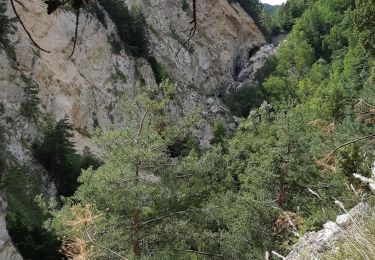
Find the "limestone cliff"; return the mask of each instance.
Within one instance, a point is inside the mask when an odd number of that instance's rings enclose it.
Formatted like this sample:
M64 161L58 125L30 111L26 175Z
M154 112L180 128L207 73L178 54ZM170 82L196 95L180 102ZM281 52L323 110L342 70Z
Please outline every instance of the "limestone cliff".
M123 51L119 54L114 53L109 39L111 34L116 36L116 28L106 16L108 27L104 27L91 13L84 11L81 20L76 51L73 57L69 59L75 27L75 15L68 11L48 16L41 0L21 0L23 6L16 5L23 20L38 43L52 52L49 54L40 52L30 42L26 34L17 22L14 34L8 36L16 52L16 61L11 61L0 47L0 103L5 108L0 118L1 125L5 127L7 150L16 164L30 163L32 158L29 148L31 142L39 133L38 125L20 115L20 108L23 98L23 83L20 76L25 75L35 81L39 88L40 107L42 114L38 120L43 120L44 115L51 115L56 121L67 114L76 131L77 149L91 143L85 135L92 132L96 127L105 128L113 125L126 123L119 108L119 102L124 95L133 96L139 92L142 85L157 86L152 70L147 61L141 58L135 58ZM189 47L183 49L176 58L175 54L190 30L191 11L189 7L183 8L183 0L124 0L129 5L140 5L148 22L151 39L151 52L166 69L178 84L178 97L172 110L177 119L179 115L196 107L201 107L206 123L199 133L202 145L207 145L211 137L210 120L218 115L231 121L230 115L219 99L220 92L239 87L244 82L248 80L252 81L256 70L264 64L265 58L274 51L271 45L266 46L266 41L254 22L239 5L230 5L227 0L198 0L198 30ZM16 255L4 228L1 228L0 259L20 259ZM0 215L4 215L6 203L2 201ZM14 17L13 12L8 7L8 17ZM0 226L5 227L4 218L0 218Z

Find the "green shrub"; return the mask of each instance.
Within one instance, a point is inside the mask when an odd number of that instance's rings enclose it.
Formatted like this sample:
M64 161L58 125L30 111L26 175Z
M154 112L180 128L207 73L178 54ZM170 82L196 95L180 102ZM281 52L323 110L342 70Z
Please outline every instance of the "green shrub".
M213 137L211 141L211 144L220 144L224 145L225 140L227 137L227 130L225 125L224 122L218 119L214 121L213 128Z
M125 74L119 69L118 64L116 64L115 69L115 75L114 73L113 77L116 81L120 81L124 83L126 83L127 80Z
M157 83L158 84L162 83L163 81L170 78L170 77L167 72L163 65L160 64L154 56L150 56L148 59L148 61L152 69L154 76L155 80Z
M63 257L59 252L60 243L57 238L43 228L43 221L45 221L47 216L43 215L42 211L34 200L36 196L42 192L40 176L33 173L25 167L12 169L6 174L5 185L8 205L6 217L7 229L15 245L24 259L39 260L39 259L52 260L60 259Z

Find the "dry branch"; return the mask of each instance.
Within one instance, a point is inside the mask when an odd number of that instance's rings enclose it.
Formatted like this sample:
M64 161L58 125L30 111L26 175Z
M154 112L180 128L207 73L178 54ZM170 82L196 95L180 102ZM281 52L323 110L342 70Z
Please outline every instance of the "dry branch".
M178 50L176 54L176 58L184 46L188 45L195 34L197 29L197 13L196 0L192 0L193 2L193 20L189 23L192 24L192 28L191 28L190 32L186 41L182 43Z
M39 49L44 52L49 53L51 52L41 47L40 46L33 38L31 34L26 27L19 15L16 9L14 2L16 0L10 0L13 11L15 14L17 19L20 23L26 33L33 44Z

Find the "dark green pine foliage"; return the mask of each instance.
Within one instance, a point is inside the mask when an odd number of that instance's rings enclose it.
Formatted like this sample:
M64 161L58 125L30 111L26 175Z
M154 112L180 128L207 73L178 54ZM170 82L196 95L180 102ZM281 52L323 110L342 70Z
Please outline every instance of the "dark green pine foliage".
M20 111L23 116L30 118L35 118L37 115L39 111L40 98L38 96L39 88L38 90L38 85L30 78L23 74L22 73L21 78L25 85L23 89L24 95L24 100L21 104L21 106Z
M7 228L14 244L24 259L37 260L43 259L50 260L62 259L63 255L59 251L61 243L53 234L44 229L43 222L48 216L44 214L35 201L35 197L42 192L41 176L31 171L26 167L10 169L7 174L5 180L5 188L8 202L6 218Z
M5 13L7 9L7 3L6 1L2 1L1 3L0 1L0 47L4 48L9 58L10 57L13 61L14 59L15 61L16 57L15 51L13 45L12 47L9 40L7 37L8 34L12 32L13 26L12 27L12 22L7 16Z
M74 150L74 143L70 140L72 136L72 127L67 116L66 116L56 124L50 122L45 130L43 138L41 142L35 142L33 146L35 158L44 166L53 180L58 190L58 194L67 197L73 195L78 185L77 179L80 174L82 168L86 169L90 166L96 168L101 164L88 152L82 157Z
M129 51L133 55L139 57L147 57L149 54L149 37L147 29L147 24L144 15L139 7L132 7L129 11L129 8L122 1L116 0L99 0L100 5L102 6L116 26L119 36L125 45L125 49Z
M358 31L358 34L365 48L370 51L374 54L375 52L375 5L373 1L357 0L356 2L355 0L356 10L354 13L354 17L355 27Z

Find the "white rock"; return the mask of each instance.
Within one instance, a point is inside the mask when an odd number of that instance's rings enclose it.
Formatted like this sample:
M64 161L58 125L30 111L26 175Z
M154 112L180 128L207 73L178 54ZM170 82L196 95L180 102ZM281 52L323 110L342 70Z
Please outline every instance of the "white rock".
M341 227L345 227L349 225L350 223L351 225L351 218L349 214L344 214L337 216L336 221L336 223Z

